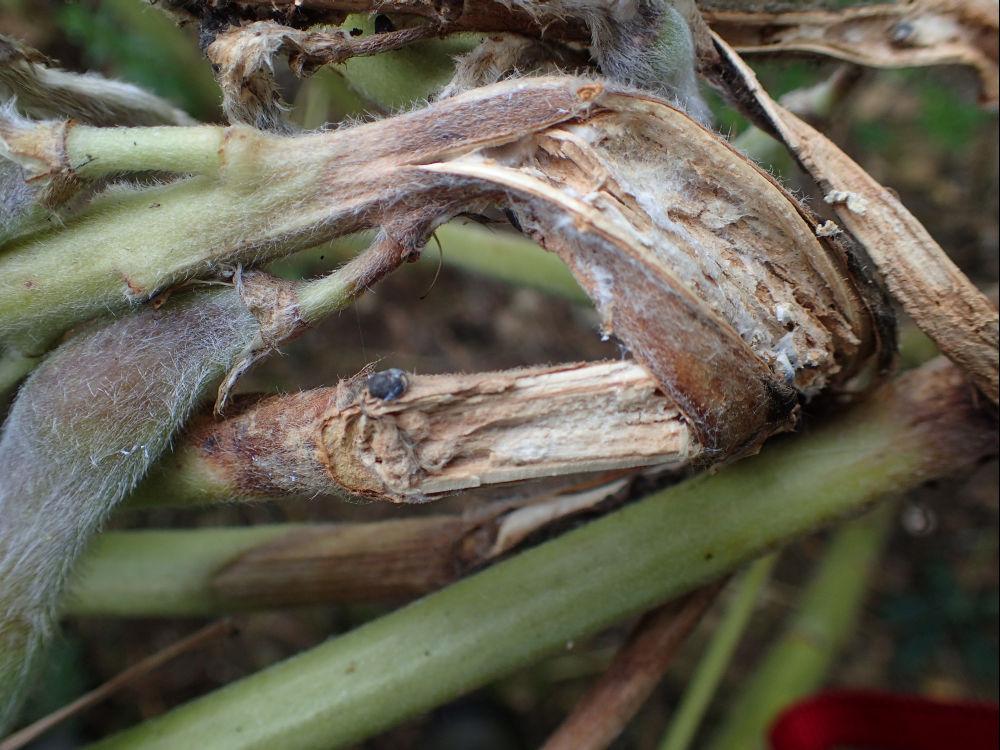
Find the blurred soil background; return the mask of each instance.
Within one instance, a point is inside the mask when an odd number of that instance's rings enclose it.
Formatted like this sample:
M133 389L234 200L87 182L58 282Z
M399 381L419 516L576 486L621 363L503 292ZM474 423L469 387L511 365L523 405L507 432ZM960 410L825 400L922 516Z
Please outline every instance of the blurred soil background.
M998 489L995 463L899 500L896 526L851 645L830 676L829 684L926 692L945 697L998 698ZM426 373L470 371L622 356L613 342L601 343L594 312L578 303L466 273L449 264L449 256L464 249L442 245L442 271L435 281L435 262L404 267L355 305L287 347L249 377L242 389L273 392L335 384L371 365ZM995 287L998 275L998 131L996 115L976 107L976 83L971 72L954 69L867 71L825 130L880 181L893 188L953 258L981 287ZM61 3L42 0L0 0L0 32L19 38L75 71L93 70L150 88L206 122L220 122L219 96L192 29L178 29L160 13L137 0ZM34 747L72 748L128 726L307 648L397 605L321 606L237 616L240 634L177 659L39 741ZM363 745L368 748L513 750L538 746L607 663L627 628L625 624L587 642L567 644L566 652ZM66 622L46 675L31 701L30 718L37 718L202 625L201 619L73 620ZM461 509L461 498L421 508L363 504L337 497L243 506L218 506L201 510L128 511L115 520L115 527L180 527L314 521L367 520ZM710 725L794 607L798 590L823 551L823 534L790 547L784 554L705 724ZM718 602L685 645L666 679L615 748L641 750L655 747L723 607ZM366 107L331 70L305 82L285 81L293 118L311 128L361 114ZM769 91L777 94L824 79L836 68L828 61L754 60ZM321 247L280 264L285 274L317 275L337 263L338 255ZM820 207L787 159L772 165L784 181ZM735 136L746 123L718 106L719 129ZM439 249L431 242L424 253L435 261Z

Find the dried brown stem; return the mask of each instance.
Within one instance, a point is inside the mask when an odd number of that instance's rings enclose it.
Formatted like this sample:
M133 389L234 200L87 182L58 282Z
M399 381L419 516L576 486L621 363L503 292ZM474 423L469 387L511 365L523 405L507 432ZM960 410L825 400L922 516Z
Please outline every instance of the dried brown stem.
M997 43L998 25L997 3L986 0L910 0L891 4L848 7L829 11L811 10L787 12L746 11L741 9L715 9L705 11L705 18L715 32L742 54L793 52L829 56L869 67L886 68L945 65L965 65L973 68L980 77L982 102L996 108L999 96Z
M719 582L702 588L677 601L663 605L643 616L606 671L577 703L571 713L544 745L542 750L603 750L614 741L641 707L665 673L677 651L716 597L723 584Z
M700 66L707 69L718 60L706 33L707 24L742 53L788 52L823 55L871 67L905 67L939 65L962 65L974 68L981 80L982 102L996 108L998 100L998 11L991 0L911 0L904 2L826 10L787 11L747 10L736 2L706 2L703 21L693 1L677 5L691 24ZM562 2L503 3L496 0L467 0L460 2L433 0L242 0L235 4L244 14L267 14L291 26L306 25L325 14L339 22L348 13L388 13L429 19L432 34L474 31L489 33L504 32L577 45L592 42L594 8L584 3ZM204 12L199 3L184 3L186 12L198 15ZM356 54L369 54L358 44Z
M12 734L0 742L0 750L19 750L57 725L103 701L119 690L131 684L170 661L185 653L198 649L216 639L232 635L236 629L231 620L225 619L213 623L143 659L70 703Z
M951 260L920 223L891 191L882 186L826 137L773 100L760 85L753 72L732 48L717 36L718 46L745 90L768 119L771 126L823 191L842 223L865 248L885 278L890 290L917 325L940 346L941 351L967 372L982 392L996 405L1000 388L1000 326L996 309Z
M644 368L632 362L606 362L465 375L419 376L393 371L345 382L339 386L266 399L221 422L203 421L182 440L181 447L150 479L140 493L161 495L174 502L240 497L332 494L343 491L395 502L420 501L479 486L544 477L655 465L683 467L698 459L703 450L676 406L660 392L656 381Z

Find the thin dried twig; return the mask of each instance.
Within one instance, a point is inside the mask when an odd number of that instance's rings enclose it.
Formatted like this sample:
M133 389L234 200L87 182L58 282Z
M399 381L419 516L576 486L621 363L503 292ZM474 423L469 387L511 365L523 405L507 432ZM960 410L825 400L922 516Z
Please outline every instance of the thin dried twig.
M919 327L938 344L942 352L963 368L986 396L996 404L1000 387L1000 328L997 311L983 293L978 290L892 192L881 185L825 136L770 98L746 63L718 36L716 42L738 80L773 129L824 192L844 226L860 241L884 276L891 292Z
M225 619L213 623L143 659L77 699L3 739L0 743L0 750L19 750L57 725L103 701L119 690L133 683L170 661L185 653L198 649L214 640L231 635L237 630L231 619Z
M720 582L712 584L686 596L681 600L663 605L643 616L606 671L577 703L571 713L544 745L542 750L603 750L614 741L641 707L665 673L678 649L693 630L724 584Z

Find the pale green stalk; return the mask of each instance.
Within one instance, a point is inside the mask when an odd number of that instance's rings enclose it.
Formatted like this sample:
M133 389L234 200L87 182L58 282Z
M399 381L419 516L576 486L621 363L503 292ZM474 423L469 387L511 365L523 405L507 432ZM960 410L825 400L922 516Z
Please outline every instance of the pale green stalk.
M243 128L228 130L178 127L175 139L166 139L156 156L134 156L145 167L170 160L167 155L175 147L182 151L181 139L190 132L199 148L181 161L183 168L209 168L212 153L223 170L218 178L201 175L163 186L104 194L61 229L20 241L0 252L0 337L28 354L43 351L51 339L76 322L126 306L129 299L140 301L155 291L217 268L220 263L252 263L313 245L332 211L328 201L317 195L314 154L324 141L323 135L294 139L295 148L274 147L269 136ZM123 160L131 128L100 134L83 132L113 146L111 161ZM228 132L224 154L214 144ZM149 132L140 128L137 137Z
M834 536L798 605L786 631L769 650L729 706L725 720L707 747L711 750L746 750L765 747L768 728L781 710L820 686L833 663L855 630L873 570L891 525L893 506L885 506L867 518L844 527Z
M80 567L80 573L64 603L66 614L126 617L149 616L193 616L231 610L231 604L220 597L213 587L213 577L228 564L259 546L265 546L304 527L298 524L278 524L261 526L181 530L151 530L107 532L95 539Z
M881 497L911 488L925 479L958 469L994 448L993 425L975 422L965 386L951 392L951 403L907 398L909 391L943 397L940 362L927 383L908 380L830 424L713 474L690 479L508 560L331 641L100 743L100 748L272 748L331 748L349 745L512 672L614 623L714 580L769 549L865 507Z
M777 558L776 553L758 560L740 577L735 595L728 605L723 618L713 633L710 642L685 690L681 703L672 717L668 731L659 750L687 750L749 622L761 592L769 579Z
M25 356L15 351L5 350L0 350L0 401L4 398L8 392L34 368L41 358Z
M532 288L583 304L590 304L590 300L562 261L553 253L548 252L522 235L459 224L455 222L436 229L436 235L442 245L445 265L451 263L462 269L515 285ZM434 242L430 241L422 256L425 263L438 263Z
M110 128L79 125L70 128L66 138L67 159L76 174L85 180L120 172L159 171L177 173L217 174L219 170L220 150L224 144L225 129L215 126L196 126L188 127L160 126L140 128Z

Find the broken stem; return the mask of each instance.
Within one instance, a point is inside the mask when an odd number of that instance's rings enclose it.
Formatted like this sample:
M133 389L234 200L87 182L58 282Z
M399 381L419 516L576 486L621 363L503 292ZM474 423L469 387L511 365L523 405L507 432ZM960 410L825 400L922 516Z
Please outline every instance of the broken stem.
M713 581L767 550L933 477L949 474L995 452L995 419L979 411L976 397L954 367L937 360L880 391L876 397L826 425L716 473L691 479L532 549L300 655L100 743L103 750L141 745L149 750L197 745L225 749L278 745L289 749L346 746L516 670L575 640Z
M480 486L553 476L656 465L680 469L698 460L705 452L676 406L660 392L655 378L639 364L619 361L540 367L465 375L421 376L388 370L398 385L391 398L374 392L361 380L343 382L338 386L265 399L223 422L203 422L194 428L140 489L135 502L201 503L226 499L352 493L394 502L417 502ZM591 437L598 431L608 439L595 444Z

